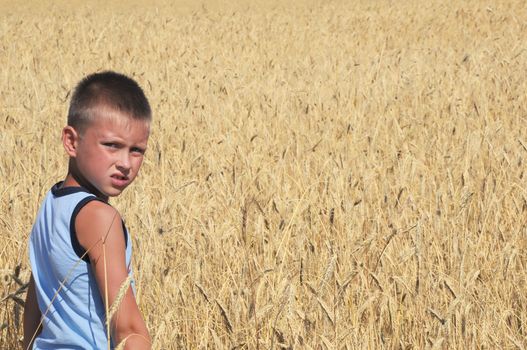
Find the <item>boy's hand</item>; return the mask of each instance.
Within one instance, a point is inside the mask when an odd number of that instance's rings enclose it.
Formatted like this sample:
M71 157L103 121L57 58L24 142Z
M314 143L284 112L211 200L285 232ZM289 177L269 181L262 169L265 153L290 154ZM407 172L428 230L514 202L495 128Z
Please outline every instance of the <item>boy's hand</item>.
M99 289L102 299L108 311L116 299L121 299L119 306L111 318L110 327L110 333L116 346L126 339L125 349L151 349L150 337L137 305L132 289L128 287L123 298L118 298L119 290L122 284L126 282L128 275L128 270L126 265L125 252L126 248L124 234L120 215L114 208L105 203L98 201L91 201L77 215L75 226L78 240L81 246L88 251L89 258Z
M36 293L35 288L35 283L32 275L31 275L26 296L26 299L24 307L23 326L24 331L23 346L24 350L32 348L35 337L40 333L42 329L40 321L41 317L41 313L38 305Z

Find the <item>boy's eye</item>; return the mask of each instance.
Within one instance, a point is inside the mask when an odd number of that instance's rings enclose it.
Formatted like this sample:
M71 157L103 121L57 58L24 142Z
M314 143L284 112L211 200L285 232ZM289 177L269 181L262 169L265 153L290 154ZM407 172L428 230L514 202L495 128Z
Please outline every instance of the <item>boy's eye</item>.
M135 147L130 150L134 153L137 153L142 155L144 154L146 150L144 149L139 148Z
M118 148L118 144L109 142L105 143L103 145L110 148Z

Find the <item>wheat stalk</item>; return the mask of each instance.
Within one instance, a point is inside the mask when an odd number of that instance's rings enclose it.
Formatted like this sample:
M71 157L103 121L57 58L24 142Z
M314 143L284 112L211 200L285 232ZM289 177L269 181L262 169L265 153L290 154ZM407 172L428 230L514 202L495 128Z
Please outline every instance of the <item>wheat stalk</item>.
M318 290L322 289L322 288L329 280L333 274L336 264L337 260L337 256L333 255L328 261L324 274L323 274L318 286Z
M110 321L118 309L131 283L132 279L133 278L129 275L128 275L124 282L121 285L119 289L118 293L111 306L108 312L107 321L107 322L111 322Z

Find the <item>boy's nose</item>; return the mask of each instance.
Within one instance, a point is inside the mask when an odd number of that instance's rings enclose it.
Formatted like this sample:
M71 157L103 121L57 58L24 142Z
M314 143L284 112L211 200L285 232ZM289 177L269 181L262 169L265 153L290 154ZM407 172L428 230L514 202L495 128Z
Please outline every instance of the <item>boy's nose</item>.
M116 166L120 171L127 172L130 170L131 166L130 158L128 154L122 154L121 156L116 163Z

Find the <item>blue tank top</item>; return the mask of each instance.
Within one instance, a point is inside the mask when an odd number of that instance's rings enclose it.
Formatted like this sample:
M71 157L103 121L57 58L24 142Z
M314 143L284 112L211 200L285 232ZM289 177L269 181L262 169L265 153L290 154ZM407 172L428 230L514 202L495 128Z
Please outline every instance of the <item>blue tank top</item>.
M29 254L39 308L43 318L43 329L34 342L33 349L106 349L107 343L105 309L87 253L82 260L81 257L85 251L79 243L75 230L75 218L79 211L90 201L99 199L82 187L72 187L60 188L61 183L57 183L47 194L40 208L31 233L29 244ZM130 275L132 275L131 264L131 240L123 223L126 246L126 263ZM132 290L136 291L132 277Z

